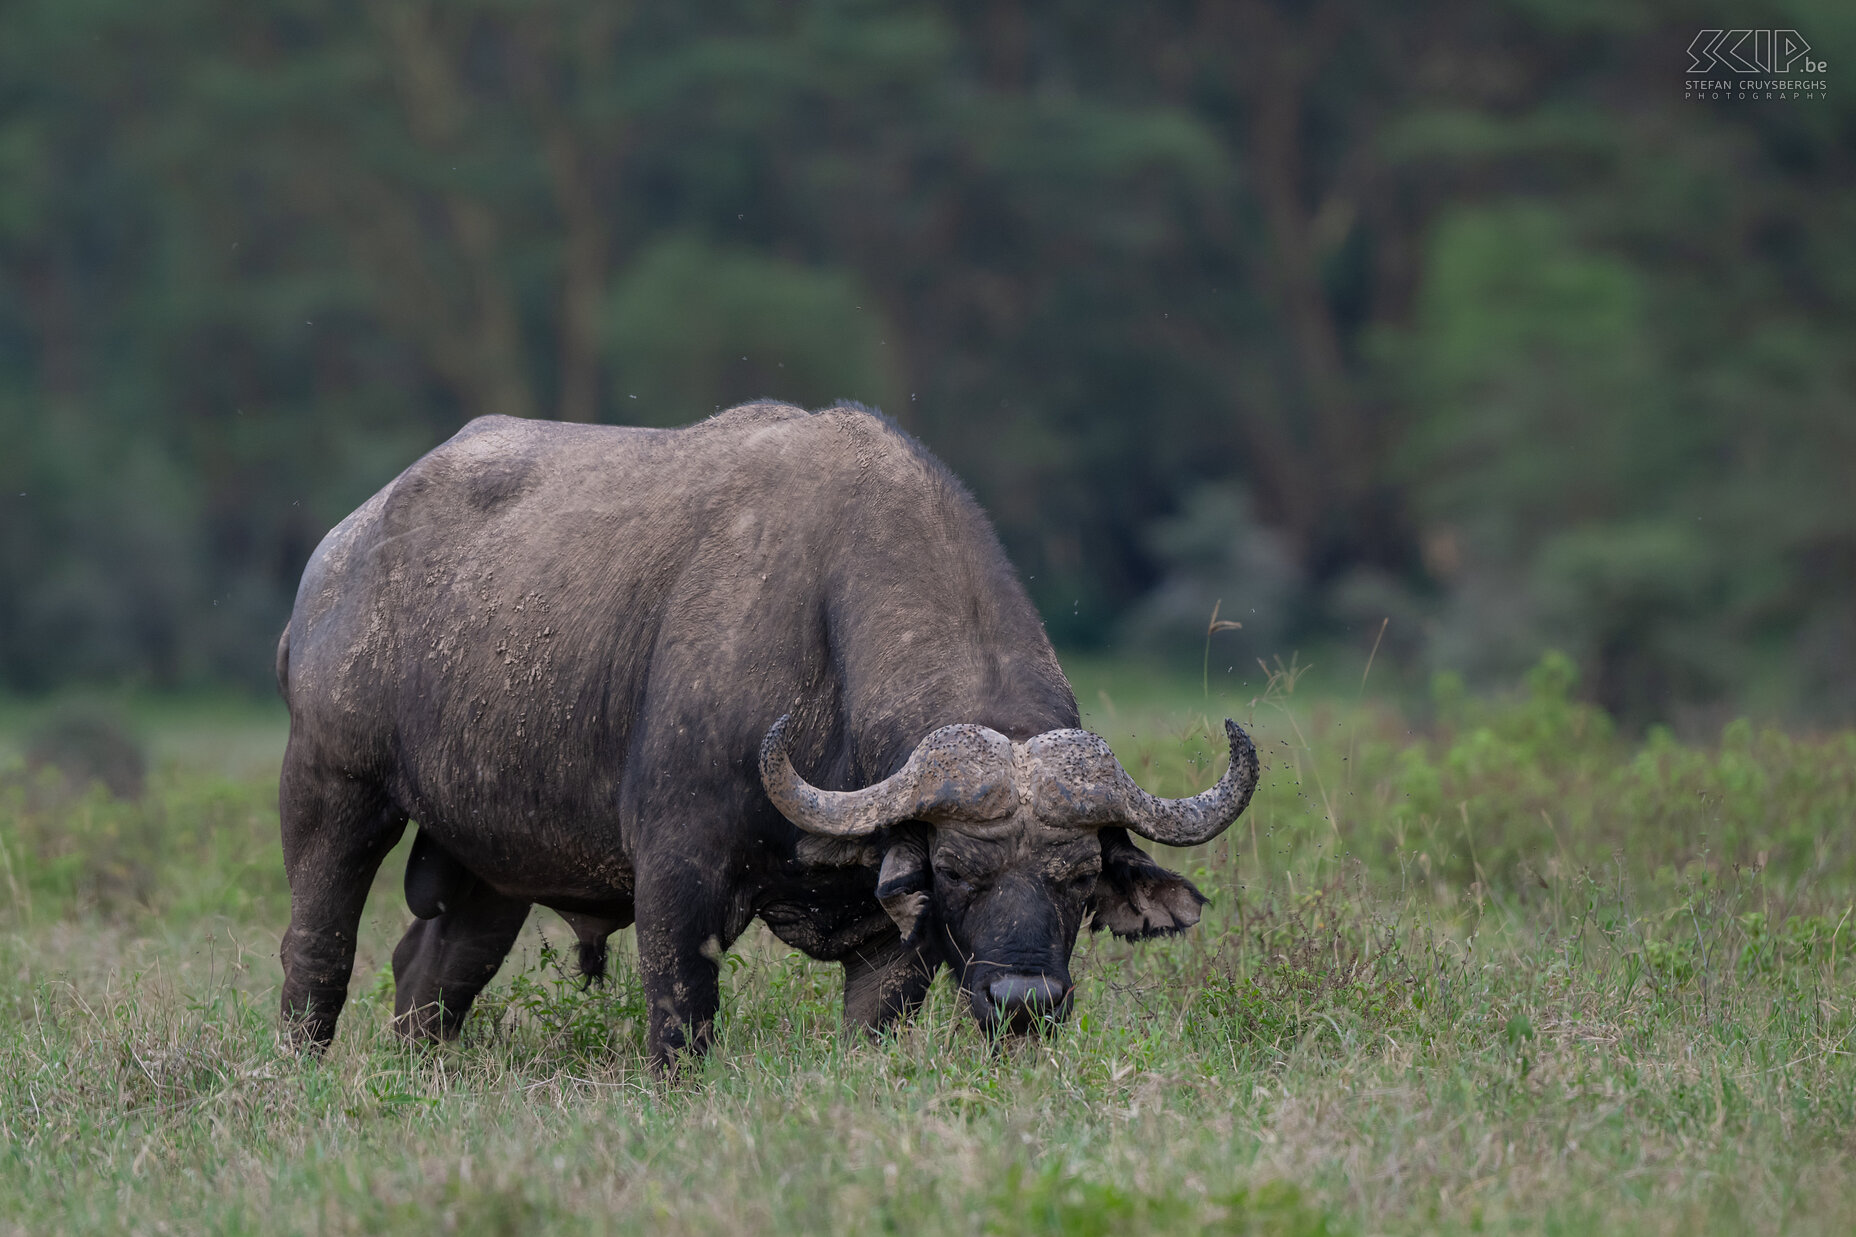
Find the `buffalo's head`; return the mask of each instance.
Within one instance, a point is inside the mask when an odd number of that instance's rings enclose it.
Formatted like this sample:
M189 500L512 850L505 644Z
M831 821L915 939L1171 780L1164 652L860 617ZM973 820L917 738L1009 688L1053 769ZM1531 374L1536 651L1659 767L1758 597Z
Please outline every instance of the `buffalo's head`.
M1019 743L982 725L964 724L941 727L921 740L901 770L875 786L847 792L822 791L798 776L786 752L784 717L768 732L759 758L763 785L775 806L792 822L811 833L852 838L889 831L876 893L908 942L922 943L938 932L982 1026L1020 1031L1067 1015L1071 1002L1070 955L1084 918L1130 940L1176 933L1197 923L1204 898L1188 880L1159 866L1131 842L1129 832L1176 847L1200 844L1220 834L1245 809L1258 778L1257 753L1243 730L1227 719L1231 763L1217 784L1195 797L1164 801L1138 788L1101 737L1079 729L1052 730Z

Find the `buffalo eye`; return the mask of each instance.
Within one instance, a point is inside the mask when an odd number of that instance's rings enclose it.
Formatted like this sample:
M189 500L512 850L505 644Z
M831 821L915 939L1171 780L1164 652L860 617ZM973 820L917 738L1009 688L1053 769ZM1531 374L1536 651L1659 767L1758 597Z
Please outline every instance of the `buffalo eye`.
M961 892L971 891L974 883L959 869L944 866L939 869L940 878L954 889Z
M1093 888L1100 875L1095 869L1076 873L1070 877L1066 883L1067 887L1074 895L1081 896L1087 895Z

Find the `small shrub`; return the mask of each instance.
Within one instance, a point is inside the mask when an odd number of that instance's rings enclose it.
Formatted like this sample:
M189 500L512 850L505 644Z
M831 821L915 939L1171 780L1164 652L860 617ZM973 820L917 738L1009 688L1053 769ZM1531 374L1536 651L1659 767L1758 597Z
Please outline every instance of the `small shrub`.
M70 707L52 714L28 739L25 750L27 771L55 770L73 792L81 794L89 785L100 784L119 800L139 799L147 788L147 759L143 746L120 716L94 708Z
M646 1012L641 979L634 969L619 965L615 950L603 979L591 982L569 967L569 957L543 936L535 960L484 991L475 1004L469 1026L490 1038L519 1038L532 1042L534 1053L591 1058L639 1052L644 1036Z

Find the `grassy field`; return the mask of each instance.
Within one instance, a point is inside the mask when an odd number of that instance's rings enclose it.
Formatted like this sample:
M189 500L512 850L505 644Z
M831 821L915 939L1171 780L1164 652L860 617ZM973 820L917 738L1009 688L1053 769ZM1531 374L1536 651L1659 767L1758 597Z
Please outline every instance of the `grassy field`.
M351 1003L327 1059L299 1060L274 1044L278 936L288 916L274 817L280 709L160 706L130 711L152 757L145 794L128 802L27 767L21 754L40 717L16 706L0 719L0 1076L0 1232L865 1232L992 1233L1849 1232L1856 1229L1856 923L1856 734L1797 736L1736 723L1709 744L1618 737L1605 717L1574 702L1567 664L1549 657L1509 698L1479 702L1441 683L1430 706L1403 713L1348 691L1313 699L1283 674L1239 697L1106 664L1074 668L1088 716L1145 786L1171 796L1203 788L1222 766L1205 725L1230 712L1251 725L1266 758L1265 782L1247 816L1211 846L1166 855L1214 898L1203 923L1184 939L1136 946L1089 936L1078 946L1078 1014L1058 1036L993 1051L943 986L907 1031L874 1043L838 1033L839 971L792 954L756 927L729 957L720 1044L698 1080L666 1085L648 1076L629 932L615 939L613 982L588 993L563 975L561 925L540 912L455 1047L408 1053L389 1036L388 952L407 918L391 859L368 910Z

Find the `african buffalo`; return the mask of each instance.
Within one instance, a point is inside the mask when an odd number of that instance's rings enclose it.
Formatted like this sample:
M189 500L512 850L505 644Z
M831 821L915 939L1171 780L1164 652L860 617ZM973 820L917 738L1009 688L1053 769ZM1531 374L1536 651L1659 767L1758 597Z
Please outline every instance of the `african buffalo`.
M789 945L845 967L845 1022L880 1028L918 1005L939 966L950 964L982 1025L1020 1030L1069 1010L1069 959L1084 916L1126 938L1178 932L1198 921L1201 893L1130 843L1129 832L1175 846L1213 838L1243 811L1257 778L1257 754L1242 730L1227 722L1232 761L1218 784L1192 799L1158 800L1135 785L1100 738L1087 732L1038 617L977 504L939 461L887 419L852 404L817 412L757 402L676 431L480 418L415 463L327 535L307 566L276 662L292 725L280 783L281 828L293 910L282 944L284 1024L302 1044L328 1044L345 997L363 902L378 866L413 818L419 825L404 884L416 919L394 952L396 1026L411 1038L451 1036L512 945L534 902L560 911L580 936L583 967L599 971L608 934L636 921L651 1057L660 1070L711 1040L721 955L756 916Z

